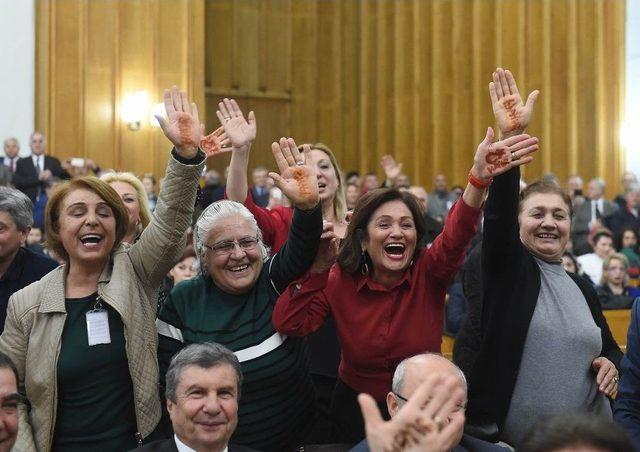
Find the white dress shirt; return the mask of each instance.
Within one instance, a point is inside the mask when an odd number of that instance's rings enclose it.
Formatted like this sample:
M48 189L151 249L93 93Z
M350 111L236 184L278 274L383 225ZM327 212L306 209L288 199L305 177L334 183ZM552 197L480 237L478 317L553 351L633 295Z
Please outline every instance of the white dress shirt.
M33 164L35 169L38 174L44 170L44 155L40 155L38 156L34 155L30 156L32 157Z
M174 440L176 444L177 448L179 452L197 452L196 450L191 448L185 444L174 434ZM223 452L228 452L228 446L222 451Z

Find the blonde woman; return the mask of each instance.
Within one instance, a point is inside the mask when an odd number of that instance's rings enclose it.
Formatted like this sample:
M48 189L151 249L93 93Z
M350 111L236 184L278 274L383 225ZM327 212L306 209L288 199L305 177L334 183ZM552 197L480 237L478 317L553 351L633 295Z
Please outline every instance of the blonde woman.
M627 272L629 265L626 256L620 253L615 253L605 258L603 262L602 276L597 290L602 309L630 309L636 296L640 296L640 289L633 287L627 285L628 279Z
M122 200L127 211L129 219L129 226L123 242L132 244L138 239L142 232L150 223L152 214L149 205L146 191L142 183L133 173L127 172L119 172L117 173L108 173L101 176L101 180L109 184L118 194Z

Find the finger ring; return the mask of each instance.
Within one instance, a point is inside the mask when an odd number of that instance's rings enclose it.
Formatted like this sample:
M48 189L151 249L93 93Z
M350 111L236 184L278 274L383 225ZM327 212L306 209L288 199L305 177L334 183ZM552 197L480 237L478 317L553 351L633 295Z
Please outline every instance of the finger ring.
M614 382L617 383L618 383L619 379L618 375L617 377L616 375L613 379Z
M296 162L296 165L299 166L303 166L305 165L304 161L300 160Z
M231 118L230 117L226 117L225 119L224 117L225 121L230 121Z
M520 157L518 156L514 153L512 153L511 156L511 161L515 161L519 160Z

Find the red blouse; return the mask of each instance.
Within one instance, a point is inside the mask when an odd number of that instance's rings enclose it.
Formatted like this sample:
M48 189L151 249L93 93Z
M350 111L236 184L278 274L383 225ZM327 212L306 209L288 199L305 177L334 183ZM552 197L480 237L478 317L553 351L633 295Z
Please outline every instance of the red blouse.
M425 351L440 352L446 291L462 264L466 248L475 234L481 209L472 208L460 200L451 209L442 232L428 249L421 250L419 256L406 272L404 278L389 290L357 272L353 274L343 271L337 263L327 272L320 274L308 273L298 281L291 284L278 300L272 316L273 323L277 331L293 336L305 336L319 328L330 313L334 318L342 349L339 375L348 386L357 391L371 394L378 402L382 402L390 390L394 370L402 359Z
M243 205L253 214L262 233L264 243L271 247L272 254L278 251L287 240L293 215L293 210L291 207L277 206L270 210L257 205L254 201L251 194L251 190L248 190L248 194Z

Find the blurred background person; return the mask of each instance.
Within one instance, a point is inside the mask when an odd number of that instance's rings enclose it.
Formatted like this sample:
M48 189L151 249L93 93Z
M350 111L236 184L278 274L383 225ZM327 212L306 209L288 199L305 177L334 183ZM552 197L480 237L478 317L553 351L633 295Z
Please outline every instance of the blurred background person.
M628 278L627 274L628 262L627 257L620 253L615 253L606 257L603 262L602 276L597 291L602 309L628 309L632 306L634 299L640 295L640 289L628 286L627 282Z

